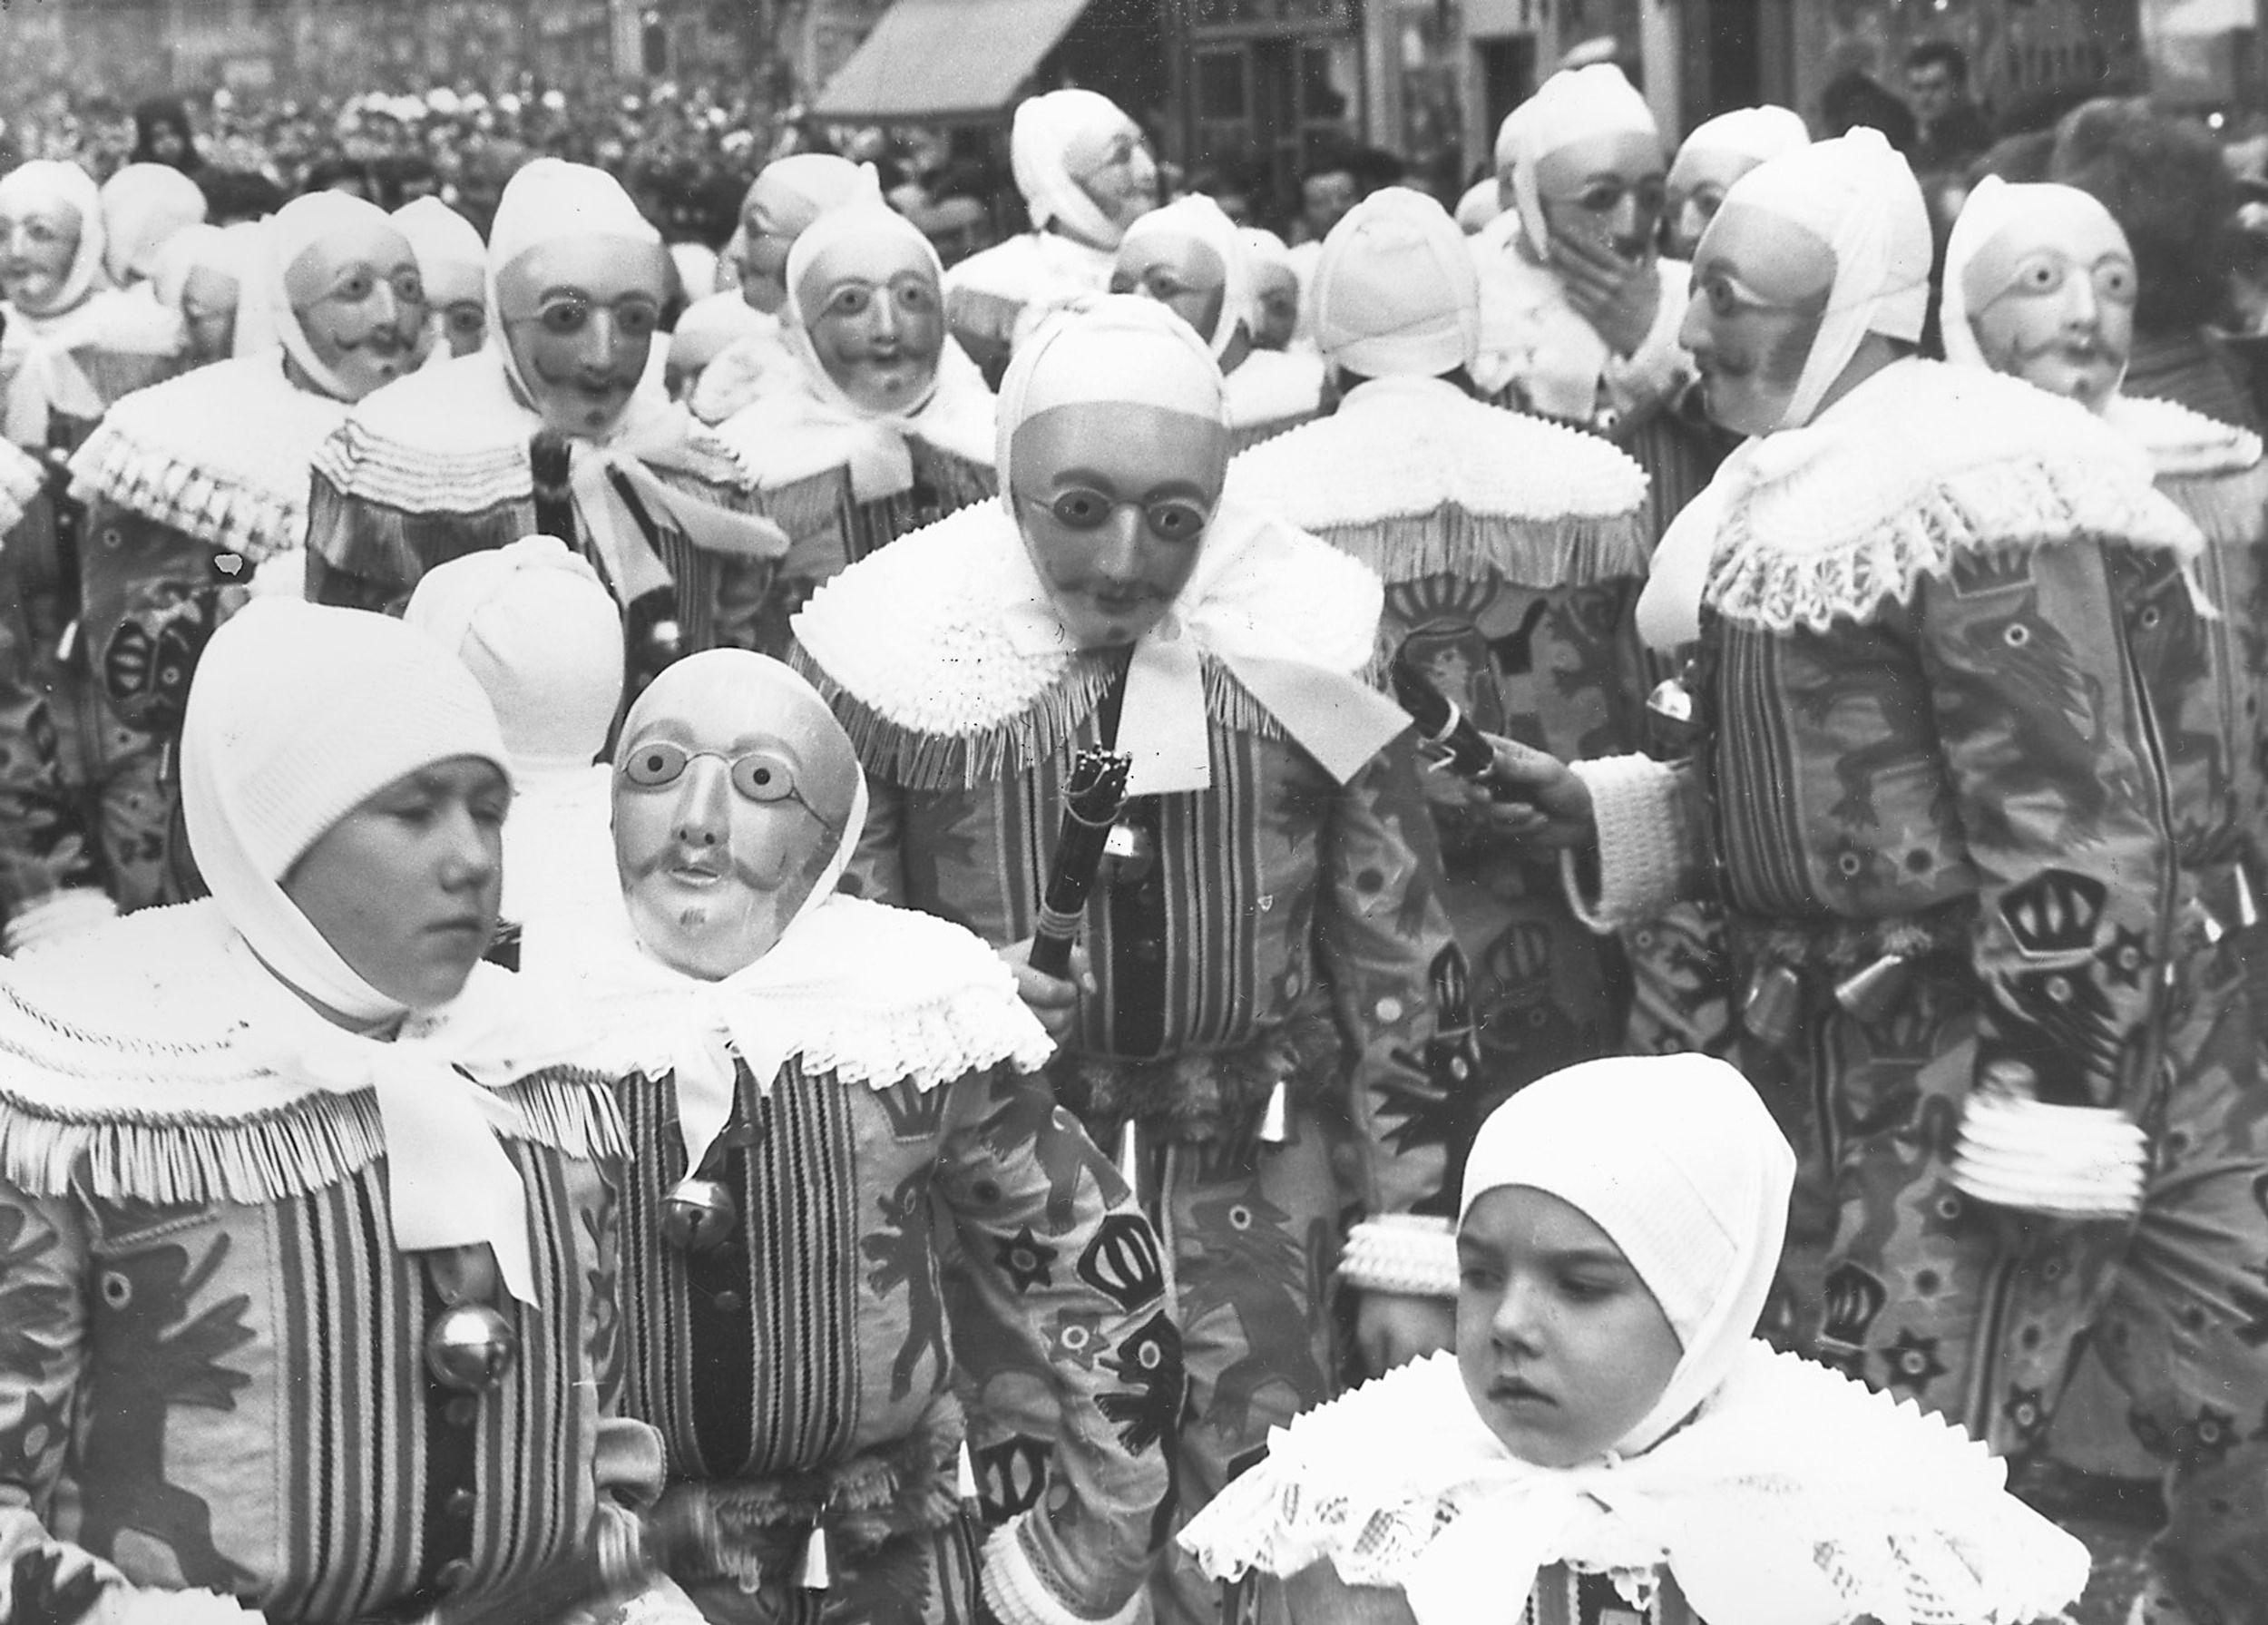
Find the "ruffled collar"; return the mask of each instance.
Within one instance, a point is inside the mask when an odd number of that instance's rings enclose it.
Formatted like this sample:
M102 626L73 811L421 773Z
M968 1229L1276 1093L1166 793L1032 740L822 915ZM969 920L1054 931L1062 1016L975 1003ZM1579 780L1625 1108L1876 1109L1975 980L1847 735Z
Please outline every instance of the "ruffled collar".
M949 272L947 284L1024 303L1054 304L1080 294L1104 292L1115 260L1115 251L1098 249L1060 232L1036 230L1012 238L958 264Z
M1609 442L1566 426L1483 405L1445 379L1389 377L1363 383L1346 396L1332 416L1294 430L1236 458L1232 476L1241 495L1269 500L1292 522L1312 529L1320 524L1426 514L1443 504L1493 517L1554 518L1569 514L1598 517L1637 513L1645 499L1645 475L1637 462ZM1327 471L1336 478L1320 486L1315 482Z
M1325 376L1320 357L1303 352L1252 349L1237 367L1224 377L1224 393L1231 428L1241 429L1314 416L1320 408Z
M2203 477L2247 471L2262 461L2262 438L2251 431L2216 420L2176 402L2121 395L2114 396L2102 416L2107 426L2142 444L2159 477Z
M286 375L279 352L270 352L210 365L122 398L73 459L73 496L100 495L222 551L237 552L256 562L302 544L306 526L309 467L323 442L347 416L348 404L295 387Z
M1706 600L1728 620L1780 633L1802 628L1823 633L1838 619L1864 620L1886 602L1906 602L1920 579L1943 575L1961 553L2054 545L2091 536L2194 561L2204 543L2195 526L2152 487L2149 464L2137 445L2073 403L2003 375L1911 357L1884 367L1806 426L1744 442L1665 534L1637 617L1647 643L1667 649L1697 636L1699 604Z
M702 370L690 397L690 409L700 421L715 426L758 400L777 369L791 364L775 317L764 317L770 328L741 336L721 351Z
M1004 1063L1029 1072L1046 1062L1053 1045L1020 998L1007 964L967 930L928 915L835 894L804 912L761 960L721 982L703 982L663 965L640 948L619 897L582 920L532 927L523 943L523 963L532 975L551 978L636 1049L648 1076L673 1073L689 1167L697 1167L732 1110L735 1057L747 1062L759 1093L769 1095L782 1065L795 1058L809 1074L831 1074L841 1083L885 1091L904 1081L925 1091L972 1072Z
M864 502L892 496L911 487L914 473L908 442L922 442L978 465L991 467L995 451L995 401L978 370L955 340L946 338L934 389L919 409L902 415L877 415L856 408L822 375L807 346L784 339L780 362L756 385L753 400L719 426L718 432L766 488L791 485L834 467L848 465L854 499Z
M795 620L799 660L826 690L855 701L849 725L871 771L927 753L924 740L960 741L972 748L952 753L970 786L1006 761L1049 754L1100 693L1110 661L1076 651L1032 567L1014 523L996 502L968 507L868 558L824 585ZM1135 794L1201 788L1205 773L1203 659L1225 666L1269 718L1344 780L1408 720L1358 680L1373 658L1383 590L1374 573L1325 543L1235 501L1223 501L1206 536L1204 558L1171 614L1137 646L1121 720L1119 747L1136 756ZM1344 732L1348 761L1302 731L1318 707ZM1065 704L1066 685L1079 681L1080 707ZM1144 691L1144 667L1157 667L1158 685Z
M6 307L0 338L0 380L5 380L5 437L21 446L44 446L51 415L59 414L88 421L101 417L109 403L85 372L79 357L85 351L143 357L167 357L180 352L186 338L180 317L148 298L102 288L66 311L40 318Z
M621 1058L589 1021L521 979L482 964L452 1004L412 1017L391 1043L359 1038L323 1020L262 966L211 900L140 913L0 969L0 1170L33 1192L55 1195L77 1182L103 1196L164 1202L273 1200L334 1183L389 1150L378 1063L396 1060L454 1075L468 1091L467 1121L591 1157L611 1150L615 1125L585 1085L592 1073L621 1069Z
M1453 1355L1442 1354L1401 1368L1273 1432L1266 1461L1232 1483L1180 1536L1208 1574L1226 1579L1255 1569L1286 1576L1327 1558L1346 1582L1403 1591L1421 1625L1510 1616L1549 1563L1612 1574L1635 1605L1643 1605L1657 1569L1667 1568L1698 1616L1716 1620L1770 1619L1786 1625L1844 1625L1860 1619L1956 1619L1981 1625L2016 1625L2057 1612L2084 1588L2089 1562L2085 1547L2005 1493L2005 1465L1956 1427L1819 1366L1755 1343L1690 1422L1644 1454L1564 1471L1537 1468L1509 1456L1471 1408Z

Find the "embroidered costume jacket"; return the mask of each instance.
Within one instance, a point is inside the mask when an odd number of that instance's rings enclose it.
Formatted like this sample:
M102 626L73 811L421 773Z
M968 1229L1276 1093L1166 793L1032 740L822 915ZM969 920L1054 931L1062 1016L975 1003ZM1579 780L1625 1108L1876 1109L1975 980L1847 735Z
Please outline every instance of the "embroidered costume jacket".
M1647 550L1639 527L1645 480L1630 460L1598 436L1483 406L1442 379L1383 377L1356 386L1333 415L1239 455L1232 465L1231 491L1340 547L1385 581L1384 638L1479 727L1569 759L1637 749L1643 741L1644 662L1630 629L1629 606L1645 574ZM1491 836L1467 806L1461 780L1439 773L1427 779L1450 881L1444 898L1473 974L1472 1013L1492 1091L1612 1050L1619 1035L1608 1018L1596 938L1565 910L1556 873Z
M2150 485L2136 451L2082 411L2014 380L1909 358L1863 382L1807 429L1754 442L1718 475L1716 544L1703 600L1704 695L1712 730L1694 772L1624 760L1590 766L1608 912L1638 917L1713 868L1740 952L1761 966L1785 965L1813 994L1888 954L1950 974L1977 1023L1977 1073L2014 1062L2051 1101L2134 1108L2149 1069L2149 1038L2175 879L2165 780L2151 712L2121 625L2116 573L2136 561L2171 571L2196 553L2197 534Z
M308 530L308 597L320 602L398 613L425 572L456 556L502 546L552 524L593 563L620 602L645 599L647 580L666 581L682 652L719 646L759 647L778 550L709 546L706 514L722 513L721 528L762 509L738 459L679 405L640 397L606 446L572 442L572 485L539 492L530 446L543 420L516 398L497 354L484 350L408 376L360 402L315 458ZM648 553L659 562L660 574L639 562Z
M1130 802L1155 850L1154 869L1096 886L1082 924L1100 993L1082 1000L1078 1027L1053 1068L1059 1091L1102 1141L1134 1117L1175 1140L1246 1142L1276 1082L1322 1100L1342 1092L1357 1148L1358 1200L1374 1211L1399 1211L1442 1191L1444 1146L1467 1102L1436 1087L1426 1068L1440 981L1463 974L1441 904L1438 858L1407 735L1338 782L1211 652L1199 653L1211 788ZM1017 641L1003 624L1012 608L1045 602L1013 523L998 505L970 508L846 572L797 620L797 662L828 697L859 749L875 802L853 874L875 896L943 915L1000 945L1031 934L1057 841L1066 778L1077 751L1103 739L1105 698L1123 667L1123 652L1074 652L1059 632L1035 644ZM1234 566L1236 611L1320 651L1351 651L1344 671L1359 671L1375 637L1379 588L1370 573L1310 537L1270 524Z
M237 1598L271 1621L337 1625L429 1608L443 1595L503 1596L581 1553L626 1554L635 1517L606 1492L615 1483L658 1488L659 1451L650 1429L611 1419L622 1372L615 1283L620 1121L602 1078L570 1070L533 1071L488 1090L499 1137L525 1189L538 1307L502 1302L520 1335L519 1356L496 1387L474 1395L444 1390L426 1377L420 1345L441 1305L419 1257L399 1248L390 1221L385 1131L369 1088L335 1092L284 1070L262 1048L274 1001L298 1002L252 960L210 902L143 913L10 969L0 982L0 1592L15 1555L39 1542L65 1542L107 1562L132 1587ZM196 1619L187 1597L160 1601L141 1617Z
M689 1587L731 1580L786 1605L811 1530L824 1528L834 1577L828 1606L879 1621L960 1620L977 1589L955 1488L963 1422L952 1388L957 1360L1016 1356L1047 1372L1061 1423L1055 1475L1065 1498L999 1531L983 1556L983 1591L998 1615L1019 1625L1117 1618L1136 1594L1155 1548L1182 1386L1178 1334L1166 1309L1159 1243L1122 1180L1055 1101L1039 1067L1051 1047L997 957L961 930L922 915L844 897L826 905L849 973L836 993L808 997L824 950L792 932L778 948L798 989L743 1016L791 1052L772 1076L733 1053L730 1116L699 1165L729 1192L738 1220L713 1251L686 1251L660 1233L664 1199L688 1170L679 1072L665 1062L627 1082L621 1098L638 1179L625 1203L623 1298L631 1366L627 1409L660 1427L674 1483L656 1517L662 1528L706 1531L672 1569ZM949 1304L939 1263L957 1255L963 1268ZM601 1005L631 1024L652 1021L633 1003ZM680 1027L667 1044L724 1039Z

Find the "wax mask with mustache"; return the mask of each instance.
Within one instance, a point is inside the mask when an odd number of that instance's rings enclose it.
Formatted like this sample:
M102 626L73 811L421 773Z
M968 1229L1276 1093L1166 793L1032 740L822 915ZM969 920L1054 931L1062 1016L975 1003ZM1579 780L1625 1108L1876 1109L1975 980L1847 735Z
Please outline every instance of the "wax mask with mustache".
M855 833L860 777L850 740L816 693L777 661L742 651L710 651L675 663L649 687L626 718L614 759L612 812L617 867L631 920L647 952L670 967L701 980L719 981L762 959L797 917Z
M1537 183L1546 223L1554 238L1569 237L1610 250L1629 262L1652 258L1657 228L1667 201L1667 167L1658 140L1649 132L1629 131L1588 137L1547 152L1537 163Z
M1227 274L1226 263L1211 245L1178 230L1148 232L1120 245L1110 278L1111 292L1139 294L1168 306L1209 343L1223 319Z
M27 314L48 315L67 282L79 249L83 223L76 210L60 199L36 201L26 200L0 212L0 296Z
M1971 330L1989 366L2099 411L2116 389L2126 371L2132 348L2137 286L2136 268L2124 233L2098 201L2073 188L2027 188L2022 214L1991 235L1964 269L1962 281Z
M903 413L919 407L934 385L945 334L943 295L932 262L917 244L876 235L844 238L822 250L800 275L795 300L814 352L827 377L855 406L877 414Z
M659 244L610 236L564 237L540 243L511 260L495 274L496 304L509 352L533 406L552 429L570 437L600 440L614 431L644 373L669 286L666 250Z
M425 357L427 307L420 271L408 239L380 216L343 223L302 251L284 271L284 293L315 359L337 379L343 399L358 400L419 365Z
M1701 377L1707 416L1729 432L1750 436L1768 434L1779 426L1797 391L1833 287L1837 266L1833 250L1813 233L1780 215L1735 201L1716 215L1701 240L1693 264L1691 295L1678 338L1692 354Z
M1225 482L1229 437L1217 421L1154 405L1092 400L1039 411L1014 429L1012 492L1020 528L1042 584L1071 639L1083 649L1131 644L1161 621L1197 569L1206 529Z

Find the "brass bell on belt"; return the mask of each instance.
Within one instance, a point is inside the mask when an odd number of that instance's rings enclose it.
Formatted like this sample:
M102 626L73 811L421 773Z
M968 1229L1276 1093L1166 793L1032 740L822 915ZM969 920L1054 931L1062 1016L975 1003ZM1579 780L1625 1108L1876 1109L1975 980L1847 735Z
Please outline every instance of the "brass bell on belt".
M1260 1143L1270 1146L1281 1146L1290 1143L1293 1140L1288 1086L1286 1081L1279 1079L1274 1083L1266 1101L1257 1135Z
M660 1231L665 1240L679 1250L696 1254L712 1251L729 1236L738 1218L732 1193L719 1181L692 1175L677 1182L664 1196L660 1222Z
M1106 837L1100 870L1108 885L1114 886L1137 885L1149 876L1156 863L1156 841L1150 830L1143 824L1123 820L1113 825Z
M815 1523L806 1540L797 1571L796 1584L798 1589L812 1591L824 1591L831 1587L831 1571L826 1527L823 1523Z
M1682 677L1671 677L1657 684L1648 695L1646 707L1648 729L1655 739L1665 748L1681 753L1698 746L1706 730L1693 692Z
M425 1341L425 1361L435 1380L449 1389L468 1394L494 1387L517 1360L519 1336L502 1314L485 1303L464 1303L446 1307L429 1327Z
M1787 964L1774 964L1759 971L1749 984L1742 1013L1743 1026L1752 1038L1769 1047L1779 1048L1793 1038L1802 997L1802 982L1794 970Z
M1885 954L1836 983L1833 992L1838 1004L1855 1020L1871 1024L1888 1013L1912 982L1913 962L1908 954Z

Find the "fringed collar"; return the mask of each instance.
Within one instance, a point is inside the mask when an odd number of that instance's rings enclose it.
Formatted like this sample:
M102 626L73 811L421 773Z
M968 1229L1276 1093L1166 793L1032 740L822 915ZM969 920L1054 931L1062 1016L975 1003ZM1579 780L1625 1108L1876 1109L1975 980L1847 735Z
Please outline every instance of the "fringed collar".
M38 460L5 439L0 437L0 539L21 521L24 512L42 493L44 482L43 466Z
M216 363L128 396L111 410L72 462L74 496L100 495L222 552L237 553L256 563L301 545L306 529L309 468L316 453L349 412L347 404L296 387L287 378L279 351Z
M1697 1615L1718 1620L1766 1616L1785 1625L1843 1625L1871 1617L2015 1625L2057 1613L2085 1587L2087 1549L2005 1491L2006 1466L1955 1426L1818 1366L1752 1342L1729 1378L1686 1424L1645 1454L1559 1471L1513 1459L1479 1421L1451 1354L1409 1364L1272 1432L1267 1459L1230 1484L1179 1537L1208 1574L1227 1580L1252 1570L1286 1576L1327 1558L1345 1582L1403 1591L1421 1625L1512 1616L1541 1568L1554 1562L1613 1576L1628 1602L1646 1607L1659 1568L1667 1567Z
M995 455L996 404L992 393L957 341L947 336L932 397L918 410L897 417L860 413L813 374L817 362L801 347L782 341L783 360L756 386L752 400L716 429L765 490L792 485L836 467L848 466L855 501L885 499L908 488L913 482L911 443L924 444L964 463L989 469Z
M1053 306L1080 295L1105 291L1114 262L1114 253L1089 246L1057 231L1033 230L1016 235L953 266L946 277L948 289L963 289L1017 303Z
M1678 521L1662 551L1670 553L1677 531L1705 524L1714 540L1705 598L1725 619L1778 633L1803 628L1823 633L1837 619L1863 620L1886 602L1906 602L1920 579L1944 575L1957 555L2097 540L2194 559L2203 544L2195 527L2150 484L2151 471L2137 446L2079 406L2009 377L1921 359L1904 359L1869 378L1809 426L1745 443Z
M411 513L473 513L528 497L533 487L528 442L543 425L540 415L516 399L496 351L485 348L437 367L427 367L385 387L357 405L319 451L313 465L340 494ZM653 466L680 471L716 485L746 488L748 476L730 450L685 408L640 388L606 446Z
M1054 1046L1018 994L1013 975L997 954L964 928L928 915L838 895L800 917L764 959L720 983L701 982L664 966L641 951L618 899L579 922L531 929L523 950L530 974L554 980L639 1056L638 1069L654 1079L674 1074L689 1167L697 1165L730 1113L734 1056L748 1062L759 1092L768 1096L785 1062L798 1060L807 1076L832 1076L839 1084L884 1091L905 1082L924 1092L975 1071L1005 1064L1028 1072L1044 1064Z
M1644 473L1634 460L1603 438L1474 401L1451 383L1432 378L1382 378L1356 387L1332 416L1299 426L1234 459L1229 484L1237 496L1330 540L1395 583L1442 574L1471 577L1492 571L1518 587L1554 589L1645 573Z
M908 788L966 789L1052 758L1065 748L1110 683L1117 658L1074 651L1067 635L1043 641L1019 635L1015 623L1052 615L1015 525L997 502L969 506L869 557L825 584L796 619L794 662L826 692L851 733L868 772ZM1207 538L1207 557L1186 593L1227 595L1263 630L1305 650L1310 663L1333 673L1359 674L1372 661L1383 593L1375 574L1325 543L1226 501ZM1266 710L1209 658L1204 671L1207 714L1222 725L1274 738L1282 733Z
M348 1178L386 1150L380 1111L372 1091L335 1091L319 1080L279 1071L276 1021L315 1017L244 952L214 903L143 911L48 953L0 966L0 1172L33 1194L57 1196L75 1185L104 1197L166 1203L221 1202L257 1204L306 1193ZM496 1131L584 1158L613 1154L621 1140L601 1074L621 1069L611 1049L562 1061L582 1023L508 974L482 965L458 1002L420 1031L429 1036L449 1022L494 1023L531 1037L523 1060L495 1057L481 1074Z
M1309 353L1252 349L1240 365L1223 380L1230 426L1238 430L1310 418L1319 411L1325 378L1322 359Z
M2115 396L2103 415L2107 425L2143 445L2159 477L2199 478L2247 471L2262 461L2263 446L2260 436L2251 431L2214 419L2175 401L2122 396Z

